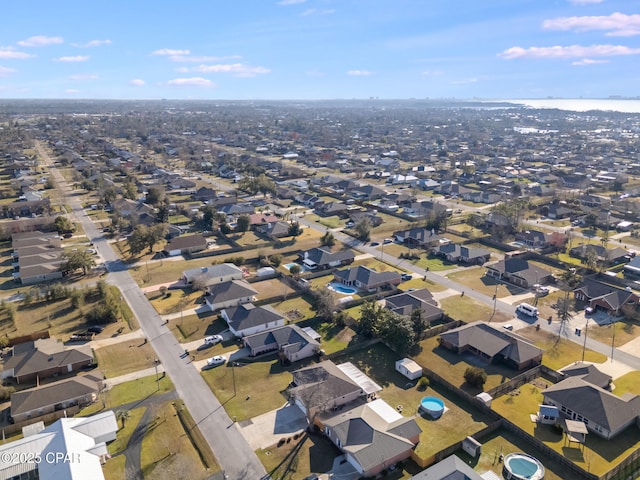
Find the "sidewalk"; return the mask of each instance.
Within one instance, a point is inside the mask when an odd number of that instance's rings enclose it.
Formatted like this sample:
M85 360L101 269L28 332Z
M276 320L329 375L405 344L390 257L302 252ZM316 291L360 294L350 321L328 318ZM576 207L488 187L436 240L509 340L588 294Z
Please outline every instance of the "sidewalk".
M104 384L106 389L109 389L115 385L150 376L158 374L159 375L165 371L161 364L156 367L152 367L116 377L104 379Z

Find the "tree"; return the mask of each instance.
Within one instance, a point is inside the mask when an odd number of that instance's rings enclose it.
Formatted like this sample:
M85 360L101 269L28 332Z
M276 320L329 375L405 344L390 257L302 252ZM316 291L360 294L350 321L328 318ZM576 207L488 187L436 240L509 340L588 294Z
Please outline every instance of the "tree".
M327 230L327 232L322 236L320 242L322 247L323 246L332 247L335 245L336 241L334 234L331 231Z
M560 339L565 332L566 328L573 316L572 316L571 312L573 304L569 296L572 291L581 283L581 277L577 273L576 268L571 268L562 273L560 278L562 287L565 292L564 298L560 298L557 303L558 307L557 310L560 323L556 344Z
M482 389L487 379L487 375L485 371L478 367L468 367L464 373L464 378L466 383L470 386L478 389Z
M318 316L324 319L330 319L336 309L336 303L335 299L331 290L330 290L325 286L320 289L316 289L313 291L315 299L314 303L314 307L316 311Z
M288 235L294 237L296 237L302 234L302 230L299 223L297 222L291 222L291 223L288 229Z
M379 325L378 320L381 315L382 307L373 301L369 301L364 303L361 309L361 314L357 324L359 332L364 336L370 338L376 337L379 331L378 326Z
M142 252L144 248L149 247L149 253L152 253L154 245L164 238L168 230L168 225L163 223L164 224L157 224L150 227L141 224L136 226L133 232L127 240L129 250L132 255L136 255Z
M70 233L75 231L75 225L66 217L62 216L58 216L54 221L54 229L60 233Z
M146 203L155 206L161 203L164 199L164 192L162 189L155 187L149 187L146 197Z
M63 254L63 257L66 258L66 262L61 265L60 270L64 272L72 272L81 268L85 276L89 270L96 265L96 263L93 255L86 250L78 250L69 252Z
M372 228L371 223L368 218L364 218L358 222L354 227L356 234L357 239L361 241L366 242L370 240L370 233Z
M251 224L251 220L249 216L247 215L240 215L237 220L236 225L236 230L243 233L249 230L250 224Z
M122 186L122 195L124 198L133 200L136 198L137 194L137 188L135 184L131 181L126 181Z
M379 336L394 350L401 355L408 353L415 344L415 336L411 319L407 316L399 315L386 309L381 309L378 321Z
M289 271L294 278L298 278L301 273L302 269L300 265L296 264L293 264L289 269Z
M169 219L169 208L168 204L164 203L157 207L157 210L155 218L156 218L156 222L161 223L167 223Z
M417 341L425 330L430 327L430 322L425 318L424 311L420 308L419 308L412 311L410 317L412 324L413 333Z
M128 410L127 410L121 409L123 410L118 410L115 417L121 421L121 425L124 430L126 422L130 417L130 414Z

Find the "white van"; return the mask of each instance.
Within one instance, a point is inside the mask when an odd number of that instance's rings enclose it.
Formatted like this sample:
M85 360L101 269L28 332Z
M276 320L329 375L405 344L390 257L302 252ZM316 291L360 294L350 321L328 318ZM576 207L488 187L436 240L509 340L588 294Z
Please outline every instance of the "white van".
M535 307L526 303L523 303L517 306L516 312L533 317L537 317L538 315L538 309Z

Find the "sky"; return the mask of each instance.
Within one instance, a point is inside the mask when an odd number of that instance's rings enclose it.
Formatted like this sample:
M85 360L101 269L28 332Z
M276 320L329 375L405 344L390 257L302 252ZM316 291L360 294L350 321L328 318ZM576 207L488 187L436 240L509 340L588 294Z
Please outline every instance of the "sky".
M252 99L358 99L455 98L514 99L555 97L574 98L604 98L614 95L640 97L640 0L137 0L23 0L3 3L0 33L0 98L193 99L247 100Z

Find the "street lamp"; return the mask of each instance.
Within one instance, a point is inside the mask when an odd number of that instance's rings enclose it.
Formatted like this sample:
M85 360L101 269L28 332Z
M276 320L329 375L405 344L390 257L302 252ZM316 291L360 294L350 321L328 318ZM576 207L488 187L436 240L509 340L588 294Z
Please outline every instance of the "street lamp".
M234 396L236 396L236 387L235 372L235 368L236 362L231 362L232 371L233 385L234 392Z
M160 362L158 358L154 359L154 364L156 377L157 385L157 389L159 392L159 381L158 366Z

